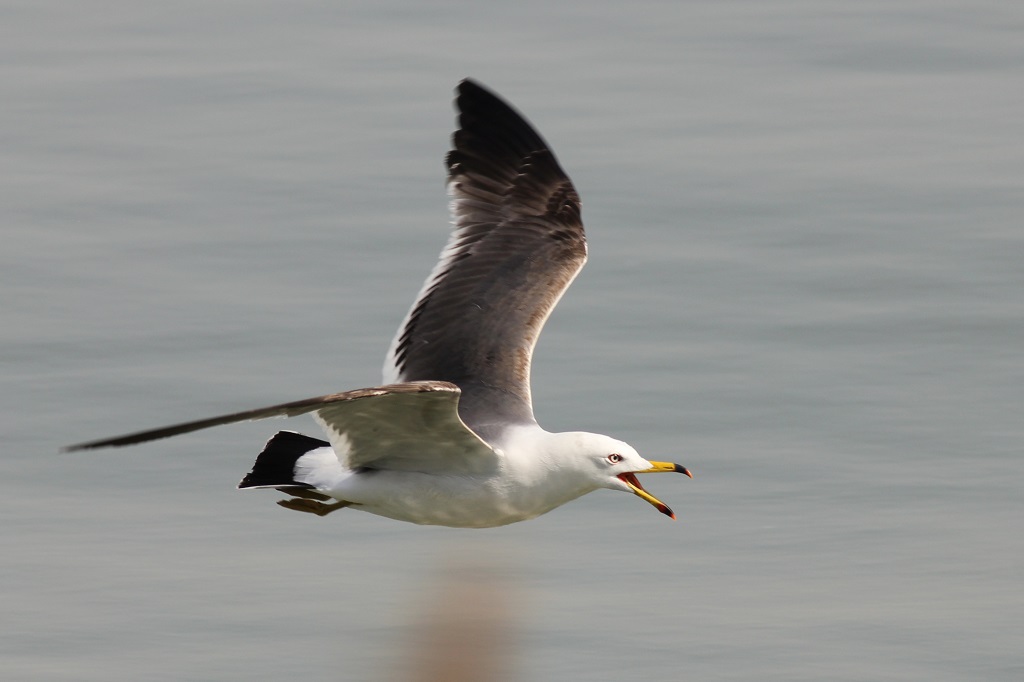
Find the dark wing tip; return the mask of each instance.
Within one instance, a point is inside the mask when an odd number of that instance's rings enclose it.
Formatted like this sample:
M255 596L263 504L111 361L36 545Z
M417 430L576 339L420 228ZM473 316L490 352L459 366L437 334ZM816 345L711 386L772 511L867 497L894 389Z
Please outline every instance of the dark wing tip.
M523 115L500 97L475 81L467 79L458 84L455 104L459 112L459 126L452 138L453 148L445 158L450 183L473 199L473 211L480 217L481 202L491 205L498 212L488 217L496 222L535 215L572 228L582 238L581 202L577 192L549 146Z
M490 90L474 79L470 77L466 77L459 82L456 88L456 91L460 96L464 94L481 93L494 97L495 95Z
M61 454L112 447L121 447L135 444L149 440L168 437L177 434L168 432L166 435L155 435L143 434L140 432L112 438L108 438L79 443L62 447L57 451Z
M479 158L504 159L521 159L533 152L549 150L549 146L521 113L492 91L472 80L466 79L457 86L455 105L459 113L457 130L453 136L454 153L450 153L447 159L449 170L467 155Z

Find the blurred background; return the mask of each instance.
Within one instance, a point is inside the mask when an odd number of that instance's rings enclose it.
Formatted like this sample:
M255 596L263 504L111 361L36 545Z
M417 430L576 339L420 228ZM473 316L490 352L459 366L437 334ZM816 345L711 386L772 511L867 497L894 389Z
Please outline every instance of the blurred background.
M1003 2L445 2L20 2L0 2L0 561L0 678L13 680L496 679L541 680L1018 680L1024 676L1023 534L1024 348L1024 6ZM386 347L447 237L443 160L454 123L452 88L468 75L514 102L547 138L582 194L592 258L549 322L533 366L535 411L548 430L596 430L627 440L649 458L681 461L696 474L648 481L680 517L674 523L634 497L599 491L535 521L487 531L420 528L348 510L323 519L281 510L274 494L233 490L268 437L282 427L318 434L312 419L231 426L124 450L57 455L61 445L192 418L377 384Z

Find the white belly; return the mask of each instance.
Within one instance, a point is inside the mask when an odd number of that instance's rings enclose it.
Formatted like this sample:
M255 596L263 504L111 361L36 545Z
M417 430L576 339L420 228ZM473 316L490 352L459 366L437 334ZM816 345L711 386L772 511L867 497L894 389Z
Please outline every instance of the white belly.
M469 528L495 527L534 518L580 496L590 490L568 492L561 488L555 496L547 485L513 486L498 474L485 476L473 475L439 475L394 471L364 471L347 476L336 489L322 491L338 499L354 503L352 508L390 518L419 524Z

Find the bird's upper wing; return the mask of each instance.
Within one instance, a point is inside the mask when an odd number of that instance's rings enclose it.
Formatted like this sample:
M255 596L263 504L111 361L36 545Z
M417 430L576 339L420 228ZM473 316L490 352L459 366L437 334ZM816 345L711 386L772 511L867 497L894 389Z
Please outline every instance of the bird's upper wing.
M459 413L469 426L484 436L508 424L534 422L529 383L532 351L547 317L585 262L587 252L578 194L545 142L525 119L495 95L469 79L458 86L459 129L453 136L454 148L447 157L449 191L454 229L441 257L399 329L385 362L385 381L447 380L463 390Z
M289 417L312 412L325 430L342 464L349 468L391 469L443 473L470 473L491 470L497 462L494 450L462 422L458 416L459 388L449 383L424 381L360 389L214 417L67 446L64 452L105 447L130 445L164 438L225 424L275 417Z

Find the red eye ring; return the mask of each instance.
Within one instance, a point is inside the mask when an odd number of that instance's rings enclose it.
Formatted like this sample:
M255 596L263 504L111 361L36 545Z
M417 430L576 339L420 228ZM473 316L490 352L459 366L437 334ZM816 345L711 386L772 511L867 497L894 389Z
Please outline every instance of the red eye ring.
M607 460L612 463L617 463L622 462L623 458L620 454L614 453L607 456Z

